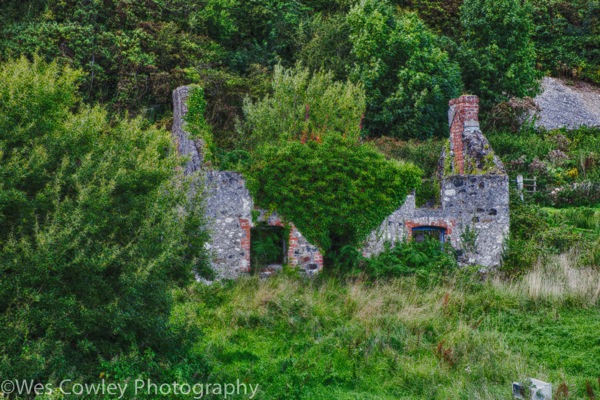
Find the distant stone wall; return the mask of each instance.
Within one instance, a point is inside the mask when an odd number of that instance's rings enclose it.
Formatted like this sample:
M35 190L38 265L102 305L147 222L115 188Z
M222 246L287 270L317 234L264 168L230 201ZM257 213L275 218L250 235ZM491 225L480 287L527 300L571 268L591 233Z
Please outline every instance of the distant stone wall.
M498 266L501 262L504 244L509 235L509 181L502 163L494 153L479 127L478 114L478 98L474 96L463 96L450 102L449 115L450 137L448 147L442 152L438 174L441 181L440 190L441 203L439 208L415 208L415 196L409 196L401 207L384 220L380 227L368 237L363 248L363 255L368 256L376 255L384 251L386 241L392 245L411 238L413 229L420 227L434 227L443 228L446 232L446 238L459 253L459 263L464 264L476 264L488 267Z
M172 133L179 155L188 158L184 168L185 175L195 177L196 187L203 187L205 191L205 211L211 238L207 248L212 256L212 266L216 273L218 279L227 279L234 278L251 271L251 231L255 221L252 220L253 202L242 175L236 172L211 170L203 167L203 152L204 144L200 139L192 140L186 131L184 118L187 111L186 101L189 95L189 87L184 86L176 89L173 93L174 111L174 119ZM323 268L323 258L317 247L310 244L295 226L291 225L287 250L287 261L289 265L297 267L308 274L313 274ZM278 216L274 213L267 218L264 211L258 210L260 216L258 220L266 218L269 225L284 226Z
M252 224L251 212L253 208L253 202L243 179L239 173L227 171L206 171L205 175L206 183L206 214L211 236L209 248L213 256L212 265L220 278L235 278L241 274L250 272L250 231Z

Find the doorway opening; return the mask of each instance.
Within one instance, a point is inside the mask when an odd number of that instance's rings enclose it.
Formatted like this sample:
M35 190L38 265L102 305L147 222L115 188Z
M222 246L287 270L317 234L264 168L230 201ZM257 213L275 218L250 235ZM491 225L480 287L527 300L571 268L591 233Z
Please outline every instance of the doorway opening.
M287 242L286 231L283 227L267 225L266 223L258 223L255 227L251 229L251 247L250 251L251 259L251 269L252 273L275 272L282 269L283 265L287 262Z

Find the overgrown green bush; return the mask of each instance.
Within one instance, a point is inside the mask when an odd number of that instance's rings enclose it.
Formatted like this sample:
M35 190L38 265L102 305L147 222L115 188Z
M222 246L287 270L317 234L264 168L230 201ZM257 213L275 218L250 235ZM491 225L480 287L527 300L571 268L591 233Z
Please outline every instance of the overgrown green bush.
M45 381L51 378L97 376L100 363L128 353L133 348L142 353L149 349L164 357L164 349L178 341L168 323L172 302L172 289L190 282L194 271L201 276L212 275L203 246L207 239L200 196L189 204L185 181L176 171L179 164L168 132L150 127L141 119L110 119L103 108L83 106L75 89L82 73L53 64L46 64L37 57L32 63L22 58L0 66L0 218L0 375L8 377Z
M356 143L327 131L322 142L312 140L305 143L298 141L281 142L264 146L258 150L251 169L247 174L249 187L257 203L264 208L277 210L278 214L294 224L310 242L316 244L324 253L331 269L331 260L335 260L343 247L356 246L392 212L401 205L408 193L419 185L421 171L415 166L388 160L370 145Z
M453 269L457 267L457 259L452 248L449 243L442 244L439 240L427 237L426 236L424 241L418 242L413 240L401 243L393 247L388 247L380 254L375 257L369 259L365 259L360 269L369 276L376 278L385 278L415 275L421 278L429 278L443 275L448 273Z
M249 98L244 103L245 122L239 126L239 133L245 137L245 147L253 149L262 144L279 142L289 140L322 140L327 135L334 134L346 137L349 141L356 141L360 135L361 125L361 118L365 108L365 96L362 87L349 82L344 83L334 81L332 72L317 72L313 74L299 64L294 68L287 70L277 65L273 76L272 89L273 93L253 103Z

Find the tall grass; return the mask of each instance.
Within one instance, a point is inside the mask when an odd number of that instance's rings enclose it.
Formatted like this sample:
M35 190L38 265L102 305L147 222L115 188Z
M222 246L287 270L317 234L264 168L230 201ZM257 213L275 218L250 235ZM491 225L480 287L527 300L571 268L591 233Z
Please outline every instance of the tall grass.
M515 295L522 296L534 301L544 300L556 306L561 306L567 303L583 306L600 306L600 271L596 268L577 265L581 257L578 251L572 250L566 253L551 256L543 261L538 261L534 268L520 280L516 282L508 283L498 279L494 279L494 285L501 290L508 291Z
M567 253L538 263L534 269L517 281L505 281L495 278L482 281L476 270L463 270L430 284L412 276L378 281L356 279L345 281L322 277L310 280L281 275L264 281L254 277L223 285L199 286L181 295L175 316L176 321L195 324L206 333L196 350L211 363L212 378L223 380L239 377L262 386L261 399L309 398L314 399L340 398L495 399L510 398L510 382L534 376L557 384L564 382L575 397L585 392L585 380L595 381L600 373L600 354L593 331L600 328L600 270L578 267L578 253Z

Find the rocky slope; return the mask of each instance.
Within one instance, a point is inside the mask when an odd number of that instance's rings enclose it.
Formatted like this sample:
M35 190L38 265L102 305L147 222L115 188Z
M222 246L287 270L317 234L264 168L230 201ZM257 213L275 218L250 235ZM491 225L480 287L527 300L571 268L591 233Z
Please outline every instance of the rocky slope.
M584 83L580 82L570 85L561 79L546 77L542 83L542 92L535 99L541 110L536 125L548 129L554 129L564 127L572 129L581 126L600 126L600 88Z

